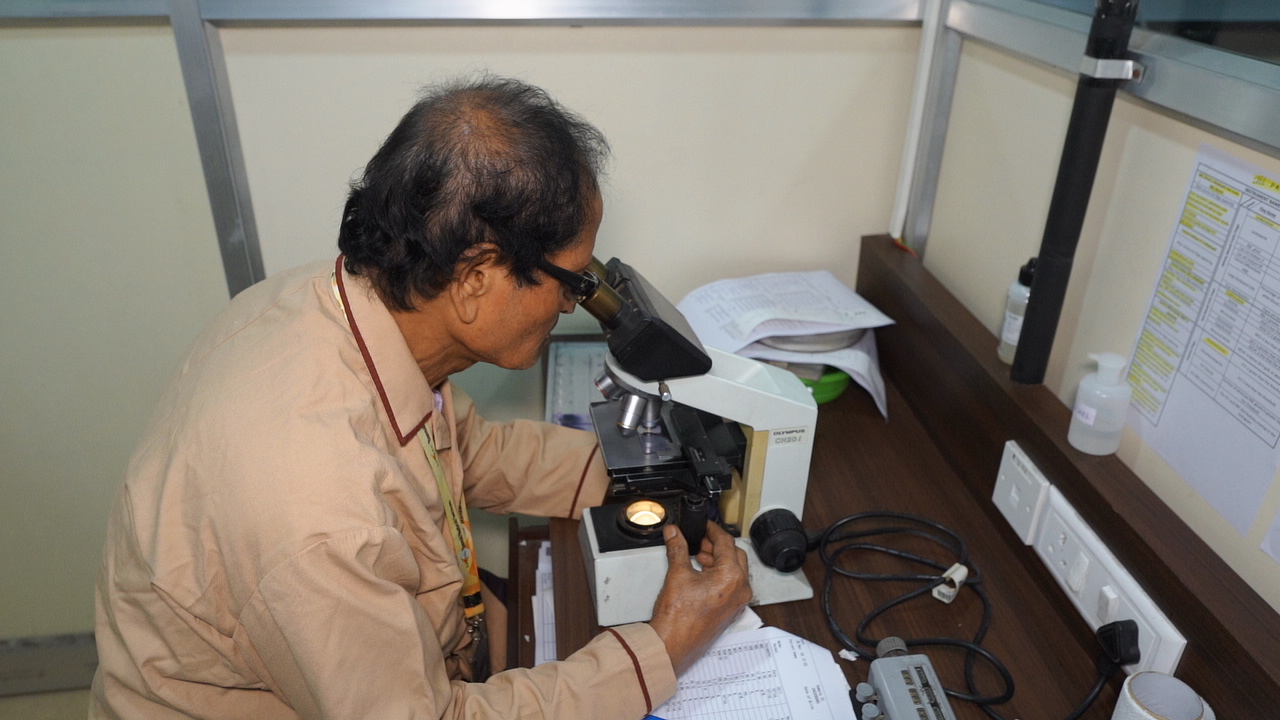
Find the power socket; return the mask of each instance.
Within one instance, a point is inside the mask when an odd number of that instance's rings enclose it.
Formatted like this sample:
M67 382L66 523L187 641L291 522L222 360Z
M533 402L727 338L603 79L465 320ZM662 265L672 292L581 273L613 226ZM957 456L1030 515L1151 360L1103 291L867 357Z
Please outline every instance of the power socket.
M1140 662L1124 667L1127 672L1157 671L1172 675L1176 669L1186 645L1186 640L1116 559L1055 486L1051 486L1034 545L1036 553L1041 557L1077 609L1095 632L1100 626L1119 620L1134 619L1139 627Z
M1050 486L1049 482L1014 441L1007 441L1005 446L992 498L994 502L1025 544L1032 545L1037 534L1040 519L1048 497Z

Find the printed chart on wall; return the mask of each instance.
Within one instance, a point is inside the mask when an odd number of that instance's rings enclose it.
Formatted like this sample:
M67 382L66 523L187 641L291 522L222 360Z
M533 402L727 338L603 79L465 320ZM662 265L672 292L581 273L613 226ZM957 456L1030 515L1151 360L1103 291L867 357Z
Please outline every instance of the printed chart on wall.
M1209 146L1201 146L1178 221L1134 353L1129 379L1134 390L1130 418L1138 433L1242 535L1247 535L1280 464L1280 184L1275 175Z

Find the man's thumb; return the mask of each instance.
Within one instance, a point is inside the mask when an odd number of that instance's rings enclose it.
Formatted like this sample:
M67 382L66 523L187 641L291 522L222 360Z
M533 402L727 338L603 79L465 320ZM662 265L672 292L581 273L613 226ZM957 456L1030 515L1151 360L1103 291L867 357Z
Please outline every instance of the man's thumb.
M677 526L673 524L668 524L663 529L663 535L668 557L669 563L675 565L677 561L683 561L683 564L687 565L689 556L686 542L682 534Z

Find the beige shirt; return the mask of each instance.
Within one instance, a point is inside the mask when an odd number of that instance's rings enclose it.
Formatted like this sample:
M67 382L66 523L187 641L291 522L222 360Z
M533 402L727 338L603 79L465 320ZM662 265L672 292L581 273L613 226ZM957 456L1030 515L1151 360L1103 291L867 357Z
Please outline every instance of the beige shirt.
M430 422L448 482L473 508L575 517L602 498L607 479L591 434L528 421L499 425L482 420L466 395L444 383L442 411L434 411L433 395L386 308L364 279L339 273L345 303L334 297L332 264L320 263L283 273L244 291L201 335L174 377L136 451L113 509L97 592L98 667L90 718L198 718L272 720L278 718L639 718L675 693L675 676L661 640L646 623L607 630L565 661L499 673L484 683L465 683L457 654L469 643L459 599L462 581L436 483L415 433Z

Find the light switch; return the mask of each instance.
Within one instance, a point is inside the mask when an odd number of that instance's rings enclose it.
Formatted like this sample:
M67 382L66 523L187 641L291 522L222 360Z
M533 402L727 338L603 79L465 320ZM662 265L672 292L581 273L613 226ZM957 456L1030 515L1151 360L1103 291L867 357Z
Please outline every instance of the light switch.
M1088 556L1082 552L1077 555L1068 571L1067 578L1067 583L1070 590L1077 593L1080 592L1086 578L1090 562Z
M1098 616L1101 623L1106 624L1115 621L1119 606L1120 596L1116 589L1109 585L1101 587L1098 600Z

